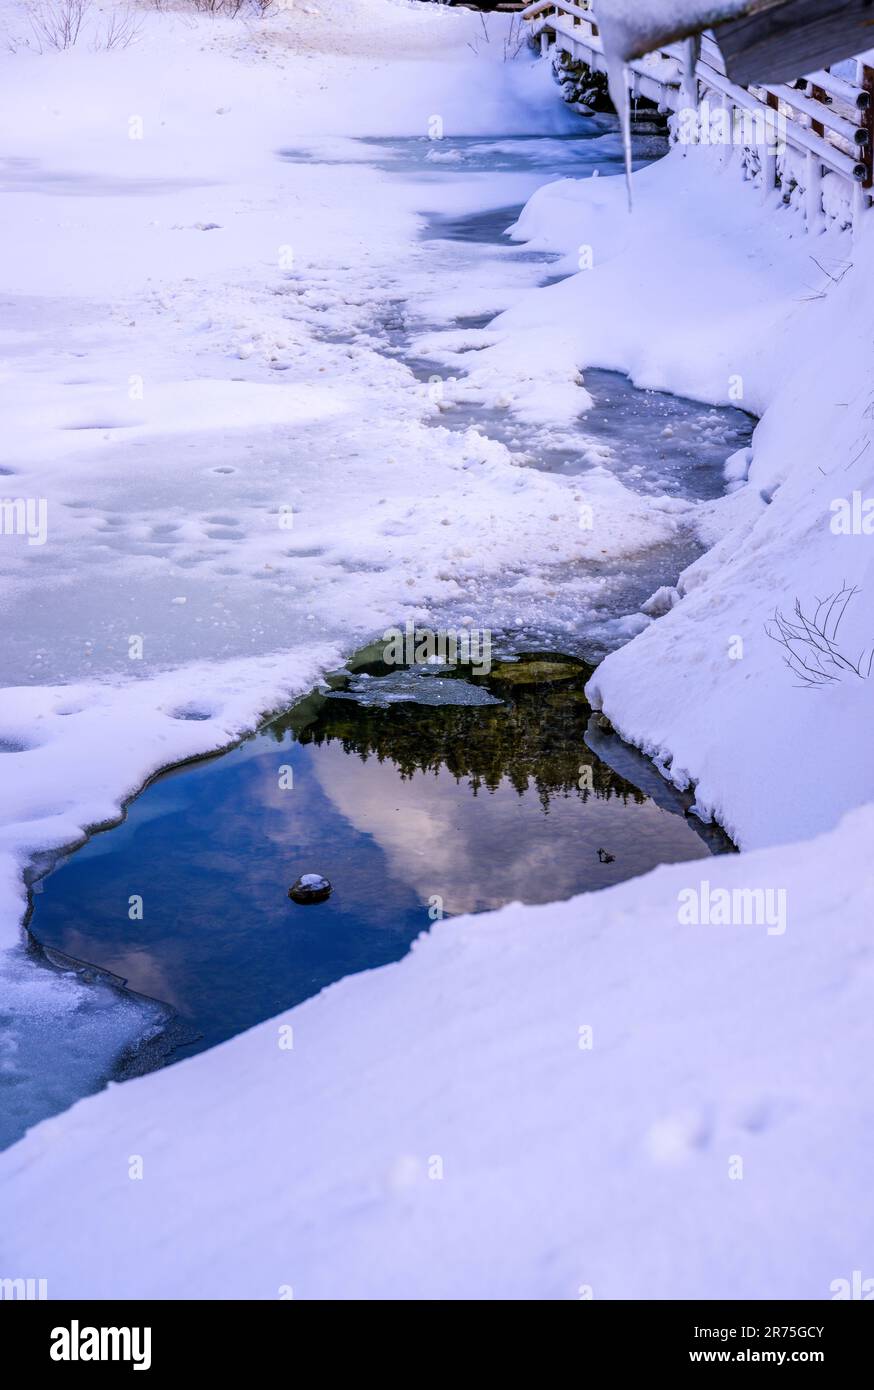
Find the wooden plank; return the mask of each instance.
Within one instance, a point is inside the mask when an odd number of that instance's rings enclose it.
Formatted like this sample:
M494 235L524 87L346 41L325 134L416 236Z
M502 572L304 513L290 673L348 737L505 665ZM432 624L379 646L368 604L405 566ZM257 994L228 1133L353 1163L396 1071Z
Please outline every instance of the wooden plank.
M824 107L826 94L823 88L814 83L810 84L810 93L811 105ZM825 136L825 125L823 119L814 119L811 115L811 128L816 135Z
M829 97L837 100L850 108L862 109L868 108L869 100L868 94L862 91L860 87L840 78L825 70L818 70L807 75L809 81L824 90Z
M770 91L781 101L810 118L817 133L822 135L827 127L850 144L866 144L868 140L867 128L860 124L861 116L859 112L855 112L857 119L850 120L836 112L824 100L825 92L817 85L812 83L810 96L783 84L763 84L766 91Z
M864 187L869 190L874 186L874 69L864 64L861 72L863 88L869 99L869 103L866 109L862 112L861 119L865 122L870 138L868 147L861 153L866 165L866 177L864 183Z
M799 76L856 54L874 46L874 0L831 0L827 5L821 0L752 0L747 11L739 17L719 24L716 34L731 80L740 84L790 81Z

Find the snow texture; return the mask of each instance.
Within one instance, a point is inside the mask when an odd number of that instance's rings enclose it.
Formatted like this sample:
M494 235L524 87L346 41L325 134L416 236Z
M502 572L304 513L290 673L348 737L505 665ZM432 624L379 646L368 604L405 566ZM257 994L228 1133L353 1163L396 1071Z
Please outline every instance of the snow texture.
M633 58L639 57L675 39L695 33L740 14L749 6L749 0L644 0L598 0L597 9L599 28L602 35L608 60L611 65L620 65Z

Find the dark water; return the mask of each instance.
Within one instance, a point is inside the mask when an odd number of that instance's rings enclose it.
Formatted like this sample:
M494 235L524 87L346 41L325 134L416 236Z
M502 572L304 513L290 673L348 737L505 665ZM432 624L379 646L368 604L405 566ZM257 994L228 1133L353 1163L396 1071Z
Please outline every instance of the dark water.
M437 915L484 911L514 900L544 902L607 886L666 862L698 858L729 848L728 841L685 815L684 801L613 735L598 733L582 689L590 669L569 659L495 665L489 676L419 667L406 674L373 661L358 666L349 699L350 676L334 678L335 693L314 695L228 754L165 774L135 800L123 825L97 836L52 873L37 890L32 930L40 942L125 978L134 990L170 1004L192 1040L182 1053L207 1047L287 1008L345 975L398 959ZM287 898L289 886L305 871L325 874L335 889L325 904L300 907ZM142 920L130 920L129 902L142 897ZM445 702L490 699L488 706ZM413 703L417 693L438 703Z
M462 431L475 424L490 437L505 443L523 465L570 476L582 476L606 469L632 492L650 496L667 496L691 500L708 500L724 494L724 465L729 455L749 445L756 421L744 411L729 407L709 407L688 399L661 392L636 389L625 375L599 369L585 370L584 385L595 403L571 430L545 427L517 421L508 411L471 404L449 405L441 412L440 425ZM418 376L428 379L428 363L415 364ZM683 565L675 565L674 578Z
M428 135L368 137L355 140L356 147L366 152L366 163L409 178L418 177L432 185L441 176L448 179L463 175L485 175L492 179L524 173L536 175L535 187L550 177L582 177L591 173L592 167L624 169L622 142L615 116L600 115L574 121L573 131L554 134L520 134L497 137L445 134L437 139ZM333 153L330 141L318 140L278 150L279 157L290 164L313 163L342 166L351 161L348 143ZM665 140L636 141L635 162L637 166L667 150Z

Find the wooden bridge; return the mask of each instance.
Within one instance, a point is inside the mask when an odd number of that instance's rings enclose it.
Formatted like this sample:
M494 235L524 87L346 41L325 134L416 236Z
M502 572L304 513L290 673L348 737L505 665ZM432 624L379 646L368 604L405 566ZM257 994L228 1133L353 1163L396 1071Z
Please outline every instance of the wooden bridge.
M871 204L874 181L874 70L856 59L840 64L841 77L825 69L789 84L738 86L728 78L720 49L710 33L663 48L627 65L631 102L650 102L658 111L674 115L673 138L720 146L720 163L728 167L738 154L746 178L756 183L767 200L780 198L800 211L810 231L818 230L829 220L859 230L860 219ZM522 11L545 56L553 53L584 64L594 75L608 70L592 0L535 0Z

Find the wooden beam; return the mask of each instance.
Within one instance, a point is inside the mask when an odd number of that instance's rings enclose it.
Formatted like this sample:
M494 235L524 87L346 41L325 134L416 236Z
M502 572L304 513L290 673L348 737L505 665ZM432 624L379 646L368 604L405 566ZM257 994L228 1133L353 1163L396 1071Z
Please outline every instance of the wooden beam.
M715 31L730 77L739 84L787 81L874 47L874 0L762 0L752 0L745 12L738 17L719 24Z

